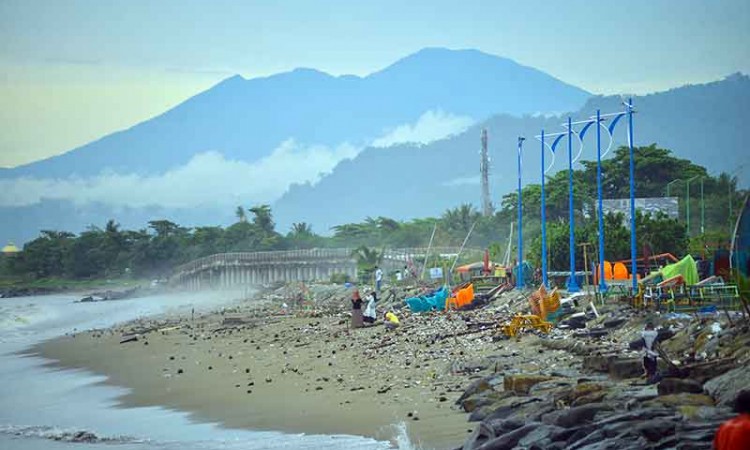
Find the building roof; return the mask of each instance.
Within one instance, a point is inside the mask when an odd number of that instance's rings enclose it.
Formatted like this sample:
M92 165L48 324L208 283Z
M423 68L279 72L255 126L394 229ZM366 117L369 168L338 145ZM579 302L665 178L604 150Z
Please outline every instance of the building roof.
M1 251L4 254L13 254L18 253L21 251L12 243L8 243L8 245L4 246Z

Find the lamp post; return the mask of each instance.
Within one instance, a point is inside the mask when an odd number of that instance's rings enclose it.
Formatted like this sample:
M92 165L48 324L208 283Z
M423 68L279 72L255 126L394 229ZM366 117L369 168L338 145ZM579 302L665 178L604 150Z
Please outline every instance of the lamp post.
M666 196L669 197L670 197L670 186L674 183L679 182L684 180L680 179L676 179L674 180L673 180L668 183L667 182L666 191Z
M584 124L581 130L577 134L582 147L583 145L583 137L592 124L596 124L597 134L597 184L599 255L599 290L602 294L607 291L604 270L604 225L603 221L602 176L601 160L608 152L614 141L613 133L617 124L624 116L628 115L628 135L629 153L630 215L631 237L631 271L633 275L633 293L637 290L636 242L635 211L634 155L633 132L633 115L635 111L632 105L632 98L625 103L626 111L619 112L602 115L599 109L595 115L586 120L572 123L568 122L569 129L574 124ZM610 140L607 150L602 155L601 146L601 131L602 127L607 132ZM611 118L610 126L606 127L601 122Z
M516 275L516 288L521 289L524 287L523 266L523 252L522 221L522 159L522 145L525 138L519 136L517 142L517 165L518 173L517 172L518 181L517 207L518 213L518 263Z
M704 181L705 177L700 177L700 195L701 201L700 199L701 217L701 225L700 229L701 231L701 235L705 235L705 216L704 193Z
M566 133L545 134L543 128L540 135L534 136L541 142L541 222L542 244L541 254L542 276L542 282L545 288L549 287L548 281L547 264L546 219L546 204L545 181L545 175L554 163L555 148L566 134ZM545 167L545 147L550 149L552 153L553 159L549 167ZM547 144L545 140L546 137L556 137L551 145Z
M607 286L605 282L604 263L604 233L603 210L602 192L601 169L601 114L599 109L597 109L596 117L597 129L596 139L597 143L597 184L598 206L598 235L599 257L599 289L600 293L605 293L607 290Z
M567 129L568 159L569 173L569 178L568 182L569 186L569 239L570 275L567 287L568 292L573 293L580 291L576 278L575 263L575 234L574 211L573 171L572 144L572 125L571 118L568 116Z
M633 135L633 111L632 98L629 98L626 105L628 118L628 132L629 154L629 176L630 212L631 234L631 261L632 295L636 295L638 291L637 274L637 257L636 250L637 240L636 231L635 186L634 150ZM613 121L611 127L613 128L616 122L617 118Z
M542 271L542 283L545 288L548 287L547 278L547 260L546 237L546 220L545 187L545 140L544 131L542 128L541 133L541 215L542 251L541 259Z
M701 176L694 176L686 181L686 220L687 234L689 238L691 234L690 221L690 182L700 177Z

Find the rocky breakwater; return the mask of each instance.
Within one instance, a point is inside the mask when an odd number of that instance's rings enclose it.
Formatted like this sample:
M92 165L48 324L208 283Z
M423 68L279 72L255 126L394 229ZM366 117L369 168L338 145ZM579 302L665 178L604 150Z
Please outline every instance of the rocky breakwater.
M480 422L459 449L466 450L619 449L710 449L715 432L722 422L733 416L730 406L737 392L750 387L750 329L747 318L737 314L732 318L725 315L650 315L622 304L599 307L600 317L584 321L586 327L557 328L548 336L525 335L504 345L506 349L524 348L519 357L533 356L533 362L542 369L534 371L523 370L527 361L516 359L516 363L475 379L455 404L469 414L469 420ZM659 332L661 358L659 362L660 382L648 385L643 375L640 333L646 320L656 322Z

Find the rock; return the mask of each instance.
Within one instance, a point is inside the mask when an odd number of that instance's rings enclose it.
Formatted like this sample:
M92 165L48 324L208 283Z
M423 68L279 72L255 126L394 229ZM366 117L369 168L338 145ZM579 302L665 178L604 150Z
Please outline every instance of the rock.
M658 395L665 395L681 393L703 393L703 386L698 382L691 379L669 378L664 378L657 386Z
M551 380L553 377L539 375L527 374L521 374L517 375L511 375L504 377L503 384L504 382L504 390L520 394L528 394L531 387L539 383Z
M707 393L716 400L716 404L724 406L731 406L738 392L743 389L750 389L750 367L744 366L733 369L706 382L704 386Z
M481 378L473 382L464 392L459 398L456 402L456 404L460 404L466 399L470 397L485 391L492 389L492 384L490 384L490 378L494 378L495 376L491 377L487 377Z
M635 429L647 439L652 442L659 442L662 438L676 434L675 433L676 426L675 422L662 419L656 419L652 420L646 421L637 424Z
M568 409L560 410L545 414L542 418L543 422L550 425L554 425L565 428L571 428L593 420L597 413L604 411L608 411L612 410L612 406L604 403L593 403Z
M485 391L481 393L463 400L460 404L464 411L468 413L472 412L478 408L485 406L491 405L507 397L507 393L499 393L495 391Z
M713 399L709 396L704 394L682 393L677 394L671 394L657 397L656 399L651 402L664 405L677 407L680 406L713 406L714 404Z
M587 371L600 372L608 373L611 362L615 360L617 356L613 355L590 354L584 356L583 361L583 369Z
M562 402L567 405L574 406L578 406L586 404L593 403L600 401L607 393L604 384L593 382L583 382L565 389L555 394L553 398L555 402Z
M644 372L642 360L641 358L625 358L621 359L616 359L610 362L608 369L608 373L612 378L619 379L636 378L641 376Z
M490 440L480 447L472 447L478 450L512 450L519 442L523 438L536 429L543 425L537 422L530 422L519 428Z

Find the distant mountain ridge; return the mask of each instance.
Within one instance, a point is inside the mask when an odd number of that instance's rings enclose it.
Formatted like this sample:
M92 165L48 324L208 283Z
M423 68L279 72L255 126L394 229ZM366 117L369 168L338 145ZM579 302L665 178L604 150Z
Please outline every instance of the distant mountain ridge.
M232 160L255 161L269 154L284 141L291 138L307 144L336 145L342 143L365 144L380 136L387 129L413 122L427 111L438 110L479 120L499 112L517 115L542 111L562 111L577 108L591 95L585 91L564 83L538 70L520 65L510 60L473 50L452 50L428 48L406 57L386 68L365 77L347 75L335 77L313 69L300 69L263 78L245 79L238 75L227 79L158 116L60 155L0 172L0 177L48 177L91 176L107 171L123 174L157 174L185 163L200 152L215 151Z
M526 136L523 158L523 183L539 183L541 144L534 138L543 127L548 133L562 131L561 124L568 115L516 117L502 113L476 125L463 133L425 146L400 145L389 148L367 148L354 159L341 162L332 173L313 185L295 185L273 206L280 225L285 226L294 221L308 221L321 233L333 225L358 221L368 216L384 216L399 219L436 216L446 209L465 202L480 205L479 164L480 129L487 128L489 135L493 202L497 205L503 195L514 190L516 185L516 137ZM744 131L750 117L750 76L733 74L720 81L699 85L690 85L655 94L633 97L637 113L634 118L634 143L639 146L654 143L673 151L676 156L689 159L708 168L713 173L724 172L738 176L741 186L750 185L750 152L746 151ZM622 98L618 96L591 97L584 106L572 114L573 120L591 117L599 107L604 113L622 110ZM625 128L622 123L616 130L615 146L626 145ZM586 143L583 159L595 160L593 141ZM554 171L566 168L564 151L557 158Z
M335 77L307 68L259 79L230 78L157 117L60 156L14 169L0 170L0 187L11 202L32 188L42 190L34 203L0 204L0 240L12 240L19 244L36 236L41 228L78 232L93 224L102 226L111 217L127 228L143 228L148 220L167 218L186 226L231 224L236 205L251 206L259 202L254 196L238 195L239 188L256 178L271 179L278 174L257 174L267 166L261 165L228 173L213 173L214 178L194 180L195 189L204 190L223 177L222 191L196 201L186 186L160 174L181 167L197 154L213 150L233 160L260 161L287 139L331 147L347 141L362 146L382 136L385 131L413 123L428 111L471 117L476 124L463 132L426 144L399 144L388 147L368 147L351 159L345 159L318 182L295 184L272 205L279 231L286 232L292 222L310 222L315 232L326 233L330 226L382 215L399 219L432 216L466 201L479 205L479 134L484 126L489 130L493 203L516 187L515 144L518 134L528 137L524 149L524 183L539 181L539 143L532 138L541 130L558 131L569 110L574 118L590 117L598 107L607 113L622 108L620 96L593 97L540 72L504 59L470 50L425 49L367 77L345 76ZM750 166L738 172L746 158L744 130L749 114L745 107L750 101L750 78L736 73L720 81L635 97L635 144L648 145L654 142L714 171L736 172L745 187L750 180ZM145 196L158 198L156 189L187 193L188 204L136 206L108 201L121 192L150 181L154 177L163 182ZM100 196L49 196L49 192L85 191L90 185L77 189L77 180L95 179L106 169L126 175L107 186ZM31 179L49 180L73 178L74 183L30 185L15 181ZM135 184L118 185L134 174ZM616 145L625 144L622 126ZM593 158L590 142L583 157ZM307 166L309 160L287 159ZM556 170L563 167L563 158L558 158ZM233 167L234 161L218 167Z

